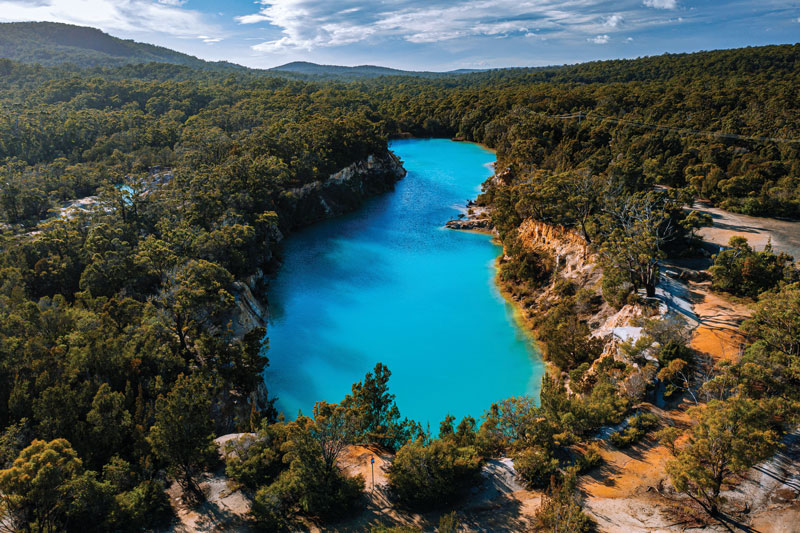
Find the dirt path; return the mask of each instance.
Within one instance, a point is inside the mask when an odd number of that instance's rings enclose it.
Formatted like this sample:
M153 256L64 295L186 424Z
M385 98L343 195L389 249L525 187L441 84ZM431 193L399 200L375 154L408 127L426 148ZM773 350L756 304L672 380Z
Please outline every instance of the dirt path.
M746 339L739 329L740 323L752 314L752 310L745 304L731 301L719 294L711 291L710 281L689 284L695 302L694 306L695 312L699 319L699 325L695 330L690 345L694 349L711 357L715 361L735 361L739 358Z
M726 246L731 236L737 235L745 237L752 246L759 250L763 248L771 238L773 249L777 252L786 252L800 260L800 221L788 221L736 214L711 206L706 202L698 200L691 208L712 215L713 226L699 230L698 235L705 241L721 246Z

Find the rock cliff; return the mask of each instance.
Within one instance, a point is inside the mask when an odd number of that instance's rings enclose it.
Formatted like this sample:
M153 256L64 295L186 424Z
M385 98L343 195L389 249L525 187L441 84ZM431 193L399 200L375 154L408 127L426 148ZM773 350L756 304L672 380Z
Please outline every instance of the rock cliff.
M272 237L275 243L280 242L287 233L325 219L340 215L358 208L367 198L392 190L397 182L407 174L399 158L387 149L386 153L370 155L367 159L353 163L324 179L287 191L282 197L278 206L282 228ZM266 327L269 314L265 296L266 288L265 275L261 267L272 260L271 250L267 249L264 255L264 265L260 265L253 274L244 280L235 281L233 288L237 306L231 321L234 334L239 338L257 327Z
M392 190L396 182L404 177L406 173L398 157L388 150L385 154L371 155L366 159L352 164L331 175L326 179L307 184L300 188L291 189L284 194L280 203L280 211L288 231L306 226L312 223L345 213L360 207L367 198Z

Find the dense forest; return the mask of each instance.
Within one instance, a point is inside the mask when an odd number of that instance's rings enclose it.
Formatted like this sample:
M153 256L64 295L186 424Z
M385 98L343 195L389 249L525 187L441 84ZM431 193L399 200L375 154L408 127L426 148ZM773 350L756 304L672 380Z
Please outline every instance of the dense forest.
M182 65L150 64L113 67L101 62L81 71L0 60L0 249L0 512L13 531L136 531L162 525L171 512L163 488L174 479L198 499L196 475L216 460L212 437L236 430L254 432L258 439L227 465L229 476L255 494L253 516L265 531L286 527L298 513L329 520L357 507L364 481L343 476L335 464L346 443L373 443L398 452L389 477L400 503L413 509L453 502L474 483L485 459L508 453L530 487L550 488L538 518L545 529L566 519L577 532L593 527L573 496L576 475L597 465L597 452L584 445L600 427L629 419L627 429L613 438L624 447L654 427L620 385L632 369L610 361L587 373L601 349L579 314L588 301L576 287L560 284L562 302L538 316L540 338L548 358L568 379L545 378L540 398L511 398L461 421L444 420L437 435L400 416L389 390L389 370L379 364L338 404L319 403L311 415L286 422L275 413L261 377L269 355L264 329L234 332L238 284L272 263L282 235L327 216L303 202L303 192L339 170L372 157L393 165L386 141L396 135L451 137L483 143L498 150L498 176L487 183L477 203L488 207L508 257L499 276L514 287L532 287L554 277L550 258L534 254L516 242L517 229L527 219L574 227L600 256L604 267L603 299L620 308L642 289L651 296L658 282L658 259L692 245L693 230L707 221L681 207L696 195L727 209L757 215L800 217L800 45L675 55L543 69L517 69L428 78L397 76L352 80L295 80L257 72L197 70ZM781 434L797 419L798 307L798 273L789 258L752 250L737 240L712 269L717 288L761 298L745 328L751 341L740 363L714 369L701 389L708 406L697 410L687 446L676 450L669 472L675 485L715 514L723 480L774 451ZM686 392L686 373L696 365L679 322L646 323L643 344L625 347L635 357L646 349L655 354L670 395ZM345 189L334 192L341 211L355 208L366 196L389 190L399 175L383 169L358 196ZM91 197L86 209L62 206ZM674 429L666 429L664 440L675 442ZM716 442L735 444L719 452Z

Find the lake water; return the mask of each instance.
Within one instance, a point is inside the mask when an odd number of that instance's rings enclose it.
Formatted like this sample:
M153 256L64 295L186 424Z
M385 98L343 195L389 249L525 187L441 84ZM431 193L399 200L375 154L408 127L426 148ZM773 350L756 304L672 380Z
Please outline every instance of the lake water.
M501 250L487 235L448 230L442 226L480 191L480 184L492 174L493 153L478 145L441 139L392 141L390 147L403 161L408 174L393 191L368 201L358 212L318 224L290 236L285 242L282 266L269 291L271 317L268 327L270 367L264 372L269 395L278 398L277 408L293 419L300 408L307 415L317 400L337 402L380 361L392 371L389 385L402 415L429 424L435 433L446 414L481 416L495 400L526 394L538 396L544 366L530 338L515 322L513 308L501 297L494 284L495 260Z

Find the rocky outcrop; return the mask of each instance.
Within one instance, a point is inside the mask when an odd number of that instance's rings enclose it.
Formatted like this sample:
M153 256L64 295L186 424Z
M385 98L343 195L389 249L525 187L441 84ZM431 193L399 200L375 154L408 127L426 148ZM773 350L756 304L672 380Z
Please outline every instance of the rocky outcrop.
M595 287L602 277L602 271L598 265L598 261L583 238L576 231L563 227L529 219L522 223L519 229L519 239L525 246L534 251L545 251L554 258L554 268L560 276L568 279L582 287Z
M266 327L269 316L267 305L263 303L264 281L265 277L262 269L258 268L256 272L244 281L234 281L234 293L237 310L237 315L233 323L233 331L235 336L240 337L258 327ZM254 295L254 291L262 296L258 298Z
M397 182L407 174L399 158L388 150L382 154L370 155L367 159L353 163L324 179L285 192L278 204L282 228L271 239L279 243L287 232L357 209L370 197L392 190ZM234 294L237 306L232 321L233 334L240 338L257 327L266 327L269 315L266 299L266 285L264 271L260 268L246 279L234 282ZM272 258L271 251L266 249L264 261L266 265Z
M404 177L406 173L399 158L388 151L383 154L371 155L366 159L352 164L331 175L326 179L307 184L302 187L289 190L282 196L280 204L280 212L288 230L296 229L316 222L352 211L361 206L366 199L393 189L396 182Z
M449 221L445 224L445 227L456 230L490 230L493 226L489 218L465 218L463 219L457 219Z
M467 205L467 212L466 216L462 214L456 219L448 221L445 225L447 228L456 230L479 231L487 232L495 228L494 227L488 208L476 206L474 202L470 201Z

